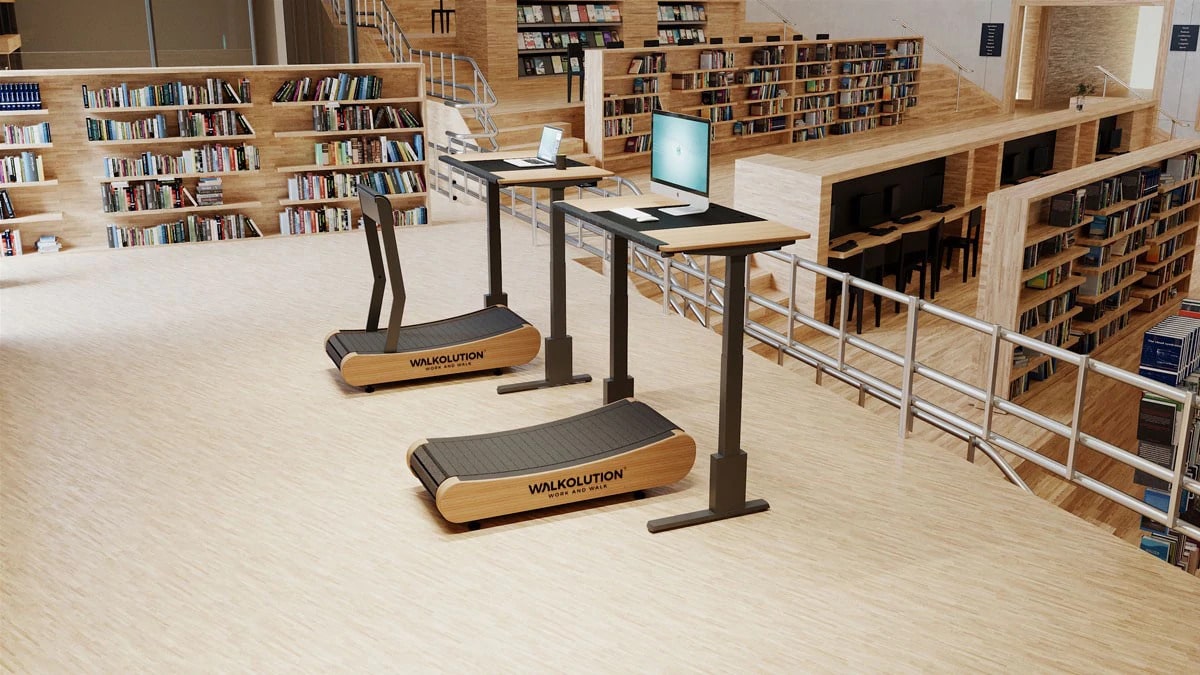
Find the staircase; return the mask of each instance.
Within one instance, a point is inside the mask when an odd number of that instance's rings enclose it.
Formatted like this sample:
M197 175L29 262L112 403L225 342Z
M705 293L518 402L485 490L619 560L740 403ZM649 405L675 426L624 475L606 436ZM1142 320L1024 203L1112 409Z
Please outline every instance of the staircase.
M965 76L961 78L961 90L959 90L958 70L948 65L931 63L927 59L922 66L919 93L919 105L908 112L914 119L925 121L941 122L959 119L967 119L983 115L997 114L1001 112L1000 102L989 93Z

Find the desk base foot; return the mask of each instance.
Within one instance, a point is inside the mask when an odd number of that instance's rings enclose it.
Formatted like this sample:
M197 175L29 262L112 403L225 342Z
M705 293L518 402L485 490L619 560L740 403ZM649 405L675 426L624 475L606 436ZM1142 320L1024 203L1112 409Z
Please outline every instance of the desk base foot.
M490 294L486 294L484 297L485 307L490 307L498 305L508 306L508 298L507 293L501 292L502 293Z
M536 381L503 385L497 387L497 394L503 394L514 393L575 384L591 382L593 378L588 374L575 374L564 380L551 381L549 380L540 380Z
M767 511L770 507L766 500L756 499L748 501L740 508L725 512L719 513L709 509L648 521L647 526L648 532L657 533L761 512Z
M619 379L607 378L604 381L603 391L605 404L609 404L625 398L632 398L634 395L634 380L631 376Z

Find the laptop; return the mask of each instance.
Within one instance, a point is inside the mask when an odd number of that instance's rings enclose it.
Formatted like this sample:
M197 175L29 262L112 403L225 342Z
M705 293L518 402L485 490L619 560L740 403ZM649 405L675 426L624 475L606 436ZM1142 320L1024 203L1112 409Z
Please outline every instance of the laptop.
M563 135L563 129L544 125L536 157L529 158L517 158L503 160L508 164L519 167L531 167L554 166Z

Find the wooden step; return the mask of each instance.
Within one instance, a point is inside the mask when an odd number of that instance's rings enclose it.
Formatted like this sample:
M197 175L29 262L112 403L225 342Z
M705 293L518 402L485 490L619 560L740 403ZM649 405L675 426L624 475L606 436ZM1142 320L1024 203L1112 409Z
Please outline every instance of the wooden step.
M564 137L573 136L572 126L569 122L559 121L552 121L544 123L516 125L512 126L501 126L497 139L503 148L515 145L528 144L537 144L540 139L543 127L549 125L562 128Z

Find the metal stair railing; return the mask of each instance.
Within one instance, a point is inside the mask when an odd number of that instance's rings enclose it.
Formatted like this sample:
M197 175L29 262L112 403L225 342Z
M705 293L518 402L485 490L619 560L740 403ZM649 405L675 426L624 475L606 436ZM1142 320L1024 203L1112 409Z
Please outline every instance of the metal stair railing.
M384 0L356 0L356 26L377 29L388 52L396 62L419 62L424 65L428 96L440 99L469 115L479 124L481 132L445 132L454 141L449 146L460 150L470 145L498 150L498 128L490 112L499 101L474 58L449 52L417 49L412 46L396 18ZM327 0L339 24L347 25L345 0Z
M1095 65L1094 67L1104 75L1101 94L1102 97L1107 95L1108 83L1110 79L1125 88L1129 95L1143 101L1151 101L1136 90L1128 83L1103 66ZM1159 115L1168 119L1171 123L1170 137L1174 139L1177 127L1195 127L1195 121L1191 122L1181 120L1169 113L1163 110L1160 105L1155 108Z
M911 33L922 37L926 45L932 49L956 67L957 71L956 81L955 112L960 111L960 105L962 85L962 81L965 73L975 73L974 69L969 68L940 47L923 33L917 31L900 18L893 18L892 21Z

